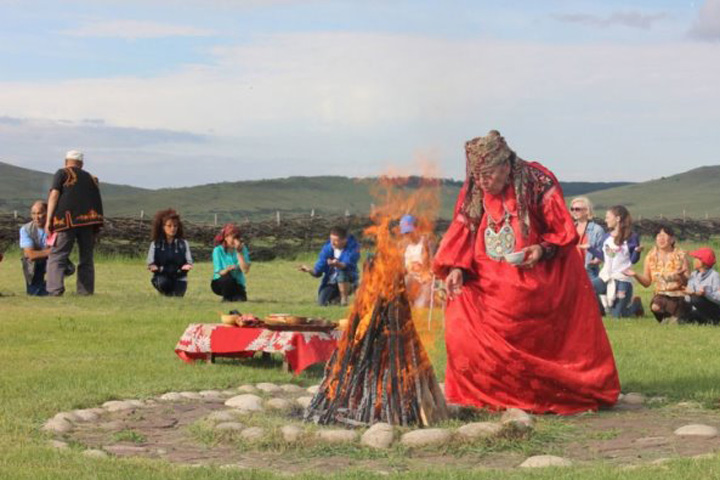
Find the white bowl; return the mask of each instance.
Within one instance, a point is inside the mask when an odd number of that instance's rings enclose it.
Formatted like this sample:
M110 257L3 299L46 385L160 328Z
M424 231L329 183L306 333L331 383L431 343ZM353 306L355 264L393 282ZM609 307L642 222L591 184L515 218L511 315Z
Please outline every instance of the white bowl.
M518 251L520 252L516 252L504 255L505 260L509 263L515 265L521 264L524 260L525 256L525 252L523 251Z

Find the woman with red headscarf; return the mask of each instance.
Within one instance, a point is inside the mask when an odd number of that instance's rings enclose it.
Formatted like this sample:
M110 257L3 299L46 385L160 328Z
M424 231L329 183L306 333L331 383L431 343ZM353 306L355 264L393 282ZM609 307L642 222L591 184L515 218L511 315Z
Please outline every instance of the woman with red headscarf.
M248 250L241 240L239 227L232 224L226 224L215 238L215 248L212 253L214 272L211 288L215 294L222 296L223 301L247 301L246 284L245 276L249 271L251 263Z
M615 404L619 393L619 382L612 352L598 309L593 289L576 250L578 235L567 209L559 183L552 173L540 164L520 160L496 130L466 143L467 177L458 198L453 220L440 245L433 264L436 274L445 279L450 296L446 309L446 340L448 356L446 376L446 397L452 403L497 409L514 407L537 413L572 414Z

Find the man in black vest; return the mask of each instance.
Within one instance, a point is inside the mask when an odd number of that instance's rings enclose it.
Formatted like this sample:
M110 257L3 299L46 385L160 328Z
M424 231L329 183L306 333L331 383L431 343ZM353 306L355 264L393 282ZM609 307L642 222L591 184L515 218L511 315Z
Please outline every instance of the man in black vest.
M95 235L103 223L103 213L102 202L97 178L83 170L83 152L72 150L66 153L65 168L58 170L54 177L48 200L48 214L46 230L49 236L55 234L54 241L48 240L52 245L47 267L47 290L50 295L59 296L65 292L64 279L69 257L76 239L79 247L79 263L77 269L77 293L81 295L92 295L94 291L94 265L93 254Z

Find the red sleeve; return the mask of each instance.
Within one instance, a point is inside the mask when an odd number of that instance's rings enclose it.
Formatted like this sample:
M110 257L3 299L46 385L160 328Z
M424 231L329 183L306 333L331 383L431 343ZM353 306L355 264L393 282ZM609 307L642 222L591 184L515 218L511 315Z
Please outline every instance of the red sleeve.
M544 226L544 230L541 236L543 242L558 246L576 245L578 241L578 235L573 221L567 208L560 188L556 186L546 193L542 203L542 213Z
M440 278L444 279L452 268L461 268L465 270L470 270L472 265L475 234L470 229L460 209L463 203L468 186L466 182L460 191L456 205L453 219L447 231L443 236L433 260L432 270Z

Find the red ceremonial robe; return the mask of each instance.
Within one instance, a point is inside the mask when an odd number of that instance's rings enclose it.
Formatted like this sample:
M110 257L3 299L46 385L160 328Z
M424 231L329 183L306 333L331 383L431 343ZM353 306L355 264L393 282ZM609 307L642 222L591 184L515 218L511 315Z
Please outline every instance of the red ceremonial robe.
M434 271L443 278L454 267L462 268L466 274L461 294L449 300L446 309L446 341L448 358L445 383L447 400L451 403L498 409L514 407L536 413L573 414L615 404L620 391L619 382L613 356L592 287L576 249L577 233L565 204L561 189L553 174L537 163L530 163L526 168L532 168L553 185L539 194L537 202L528 204L530 227L527 239L522 237L514 188L511 182L500 195L483 194L486 208L476 234L472 232L461 210L468 183L461 190L453 220L440 245L434 260ZM512 215L511 222L516 238L516 250L543 242L558 247L553 257L543 259L532 268L525 269L491 259L485 252L484 233L490 214L500 226L505 207Z

